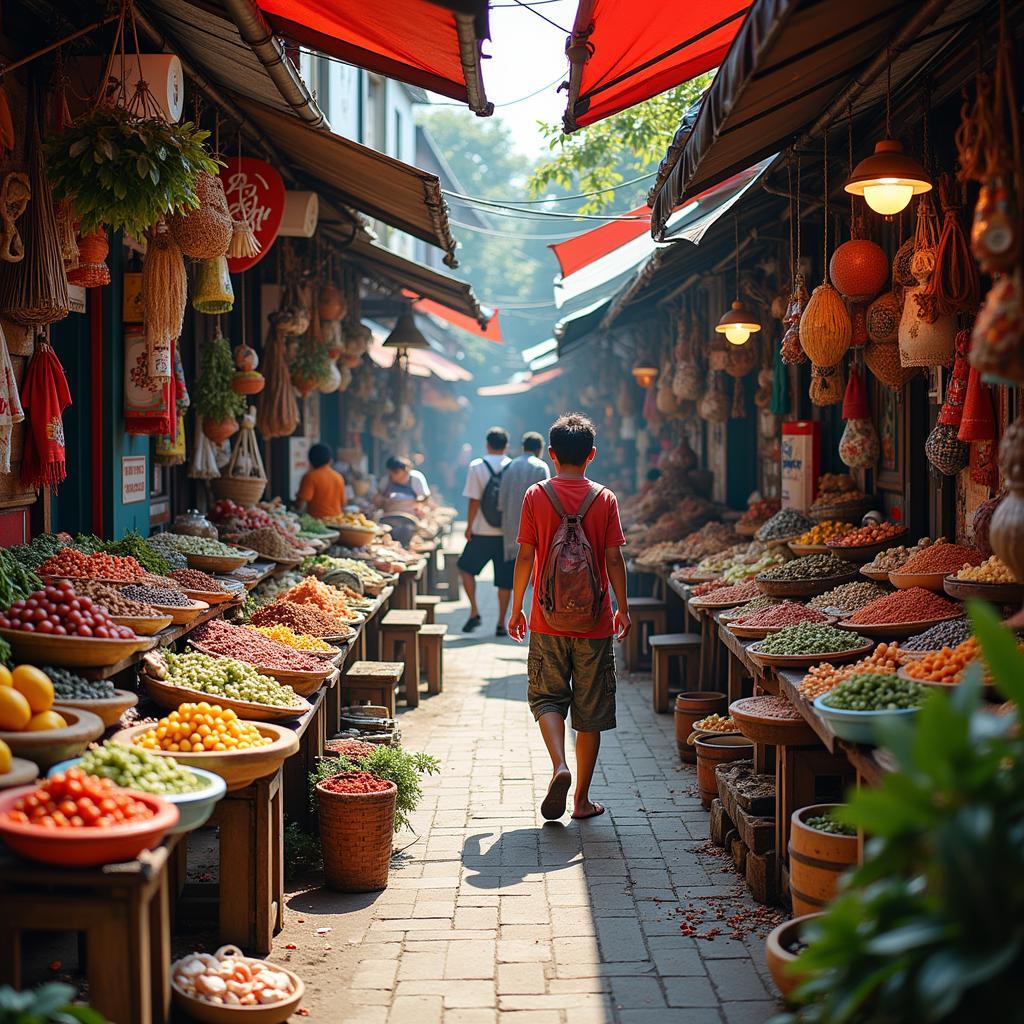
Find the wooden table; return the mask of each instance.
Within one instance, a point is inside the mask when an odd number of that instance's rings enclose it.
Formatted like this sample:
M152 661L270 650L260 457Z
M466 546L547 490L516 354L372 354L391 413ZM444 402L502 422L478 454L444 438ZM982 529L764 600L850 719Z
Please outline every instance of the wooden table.
M312 818L309 797L309 774L314 770L317 760L322 754L328 734L327 687L321 687L316 693L306 698L313 707L292 725L299 739L299 751L284 762L282 784L283 804L289 819L297 822L308 832ZM332 678L335 691L340 692L337 672ZM330 734L337 731L337 726Z

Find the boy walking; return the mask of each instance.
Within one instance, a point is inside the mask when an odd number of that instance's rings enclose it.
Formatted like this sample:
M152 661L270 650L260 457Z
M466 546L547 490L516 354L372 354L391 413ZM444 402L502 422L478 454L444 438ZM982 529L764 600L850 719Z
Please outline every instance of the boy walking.
M594 425L583 415L573 413L560 417L549 430L549 453L557 473L551 480L533 485L524 498L518 541L520 545L515 565L509 634L519 642L526 636L527 622L521 605L532 575L534 585L529 625L528 699L552 761L553 775L540 811L545 819L554 820L563 815L572 778L565 757L564 723L569 712L576 733L577 780L572 817L582 819L602 814L606 808L590 799L589 789L596 765L602 731L615 728L615 667L612 639L624 640L631 628L626 590L626 568L620 547L625 543L614 493L586 478L587 468L596 455ZM615 592L617 611L612 612L609 588Z

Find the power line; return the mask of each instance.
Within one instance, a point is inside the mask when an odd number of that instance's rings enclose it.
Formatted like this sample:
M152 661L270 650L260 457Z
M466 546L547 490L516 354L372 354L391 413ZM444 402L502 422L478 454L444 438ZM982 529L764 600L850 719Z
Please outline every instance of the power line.
M522 0L514 0L515 4L528 10L536 16L557 29L567 36L571 35L571 31L562 27L542 13L534 9L533 5Z
M516 105L543 93L560 83L564 77L564 74L560 74L555 80L526 95L513 100L494 104L496 109L500 109ZM429 106L430 108L437 107L454 107L465 108L466 104L461 102L449 101L432 101ZM550 2L555 2L555 0L550 0Z
M504 203L487 200L462 194L446 189L441 189L442 193L449 199L457 200L474 205L482 206L486 209L496 211L510 211L512 215L520 217L524 216L545 219L585 220L607 222L649 222L649 215L625 216L620 214L612 215L605 215L574 213L567 213L552 211L530 211L508 206ZM504 215L499 212L495 215Z

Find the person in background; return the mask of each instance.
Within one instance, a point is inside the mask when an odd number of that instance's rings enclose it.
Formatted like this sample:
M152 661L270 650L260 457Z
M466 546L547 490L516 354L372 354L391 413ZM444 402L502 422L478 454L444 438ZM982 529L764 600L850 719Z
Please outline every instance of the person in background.
M308 459L311 468L303 475L297 495L296 509L301 513L306 512L317 518L331 518L341 516L346 500L346 490L344 478L331 465L331 452L329 447L322 443L316 443L309 448Z
M469 463L463 496L469 499L465 546L458 562L461 580L470 604L470 616L463 628L463 632L471 632L479 628L482 623L476 599L476 578L489 562L493 562L495 584L498 590L499 615L495 636L506 636L505 620L512 587L513 562L505 558L503 533L499 503L502 472L511 460L505 454L508 444L508 434L502 427L491 427L486 436L486 455Z
M550 477L548 466L540 457L544 442L542 435L536 432L526 432L522 439L522 453L508 464L502 474L499 502L501 512L505 560L514 560L518 549L518 534L524 497L531 486Z
M382 480L378 492L378 497L386 510L390 502L426 501L430 496L431 492L425 476L420 470L412 468L411 460L401 456L392 456L385 462L386 474Z

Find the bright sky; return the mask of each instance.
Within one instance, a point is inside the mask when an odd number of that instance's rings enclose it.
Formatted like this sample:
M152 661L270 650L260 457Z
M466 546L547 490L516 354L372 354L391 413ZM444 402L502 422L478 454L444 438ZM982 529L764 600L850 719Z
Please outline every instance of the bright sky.
M565 38L572 25L577 5L575 0L553 0L530 10L510 0L495 0L490 11L491 40L484 43L484 53L492 56L483 63L483 75L488 98L496 105L495 116L510 124L520 150L528 155L537 156L546 150L546 144L536 128L536 121L560 122L565 108L566 94L556 92L557 86L567 78L567 63L564 52ZM521 98L542 89L539 95L509 106L501 105ZM538 12L565 29L556 28L538 17Z

